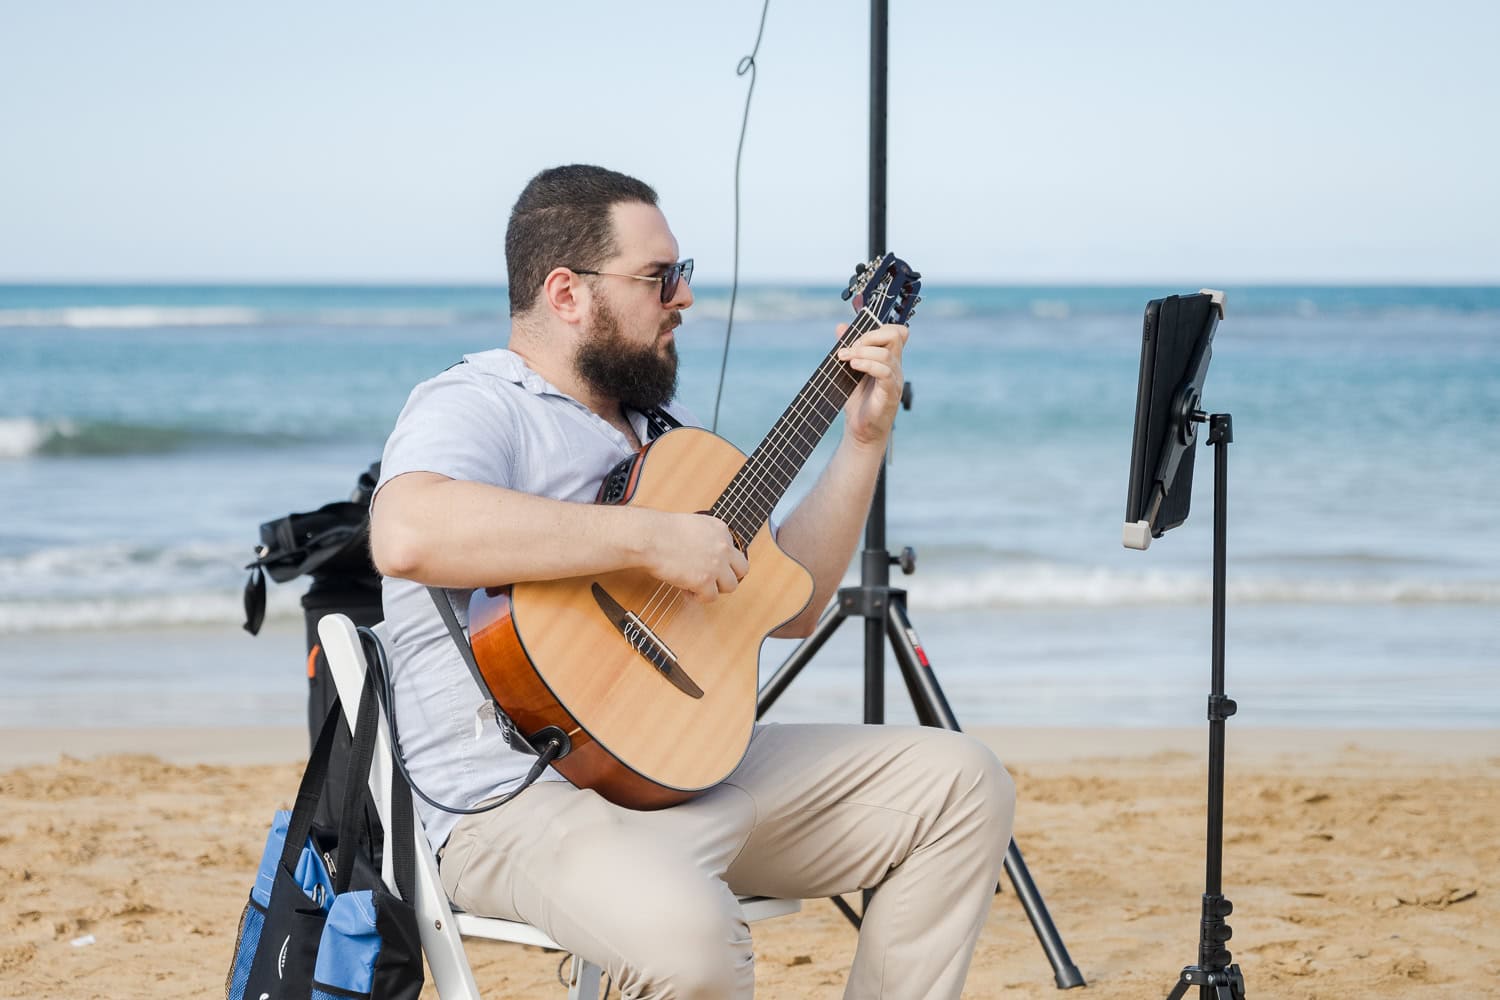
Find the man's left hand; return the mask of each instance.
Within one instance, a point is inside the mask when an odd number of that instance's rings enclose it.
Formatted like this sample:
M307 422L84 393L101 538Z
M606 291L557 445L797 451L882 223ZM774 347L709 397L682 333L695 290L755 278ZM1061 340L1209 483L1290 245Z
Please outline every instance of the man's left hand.
M841 349L837 356L854 370L870 377L861 379L845 407L846 435L859 444L884 448L890 433L903 391L902 352L909 335L906 325L886 324L863 335L850 347ZM838 327L839 337L848 329L846 323Z

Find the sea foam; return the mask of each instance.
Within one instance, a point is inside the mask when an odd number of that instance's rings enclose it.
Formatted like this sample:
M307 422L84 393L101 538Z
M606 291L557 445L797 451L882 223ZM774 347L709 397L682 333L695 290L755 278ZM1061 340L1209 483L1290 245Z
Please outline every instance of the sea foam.
M420 327L447 326L476 321L499 321L504 314L440 308L357 308L273 309L230 306L143 306L77 307L58 309L20 309L0 310L0 327L52 329L125 330L172 328L302 326L339 327Z
M0 419L0 459L23 458L38 453L47 441L56 433L65 433L72 427L67 421L44 421L28 418Z
M42 631L192 625L238 625L243 619L240 588L248 555L216 545L193 545L176 549L144 550L123 546L100 547L89 551L56 549L0 559L0 634ZM905 581L913 611L972 613L990 611L1204 605L1212 598L1207 576L1161 572L1123 573L1105 569L1044 564L966 573L939 572ZM1500 580L1364 579L1242 574L1229 582L1229 605L1500 605ZM295 581L268 591L268 619L300 616L299 597L306 581Z
M1126 573L1100 568L1056 566L1043 564L1009 569L988 569L967 575L939 575L910 583L909 601L913 608L955 611L1016 608L1115 607L1207 604L1212 596L1211 580L1205 575L1161 572ZM1227 582L1226 601L1235 604L1372 605L1403 604L1500 604L1500 580L1439 580L1419 578L1333 578L1271 574L1238 575Z

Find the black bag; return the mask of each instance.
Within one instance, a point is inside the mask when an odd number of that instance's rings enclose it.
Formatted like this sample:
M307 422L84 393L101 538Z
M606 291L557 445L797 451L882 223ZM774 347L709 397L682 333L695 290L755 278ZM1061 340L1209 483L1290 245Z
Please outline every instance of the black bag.
M380 463L375 463L361 477L353 500L332 502L314 511L290 514L260 525L260 543L256 548L256 559L245 567L251 571L244 593L245 630L257 635L265 616L265 574L280 584L307 574L318 580L348 583L375 592L378 603L380 577L371 560L368 547L368 512Z
M420 938L413 905L416 878L410 789L396 767L391 770L392 863L398 896L388 891L380 877L376 847L382 835L368 823L368 776L374 750L380 699L368 674L350 754L336 836L314 824L342 711L337 700L324 723L303 776L294 809L276 813L251 894L242 916L226 987L226 1000L367 997L416 1000L423 984Z
M382 621L381 576L372 563L368 545L368 510L380 472L378 461L361 474L350 500L330 503L314 511L290 514L260 525L256 559L245 567L251 571L244 590L245 631L256 635L263 623L266 604L266 575L281 584L305 575L312 577L310 587L302 597L308 649L308 721L310 746L337 693L318 641L317 626L324 614L345 613L356 625L372 627ZM337 780L340 750L335 749L334 772Z
M368 546L368 512L381 467L377 461L360 475L350 500L330 503L314 511L289 514L260 525L256 559L245 567L251 571L244 591L245 630L257 635L263 621L266 603L266 576L281 584L305 575L311 577L311 584L301 599L306 629L308 695L307 714L310 748L338 695L317 635L318 622L329 613L344 613L358 626L372 627L382 621L381 576L372 563ZM335 741L330 760L328 793L313 822L331 828L337 825L331 814L341 799L350 737L345 726Z

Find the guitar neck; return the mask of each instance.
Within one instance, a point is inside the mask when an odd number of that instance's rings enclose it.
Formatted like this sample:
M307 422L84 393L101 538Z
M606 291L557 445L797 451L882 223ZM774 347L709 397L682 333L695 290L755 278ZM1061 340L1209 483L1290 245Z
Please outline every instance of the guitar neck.
M867 308L861 310L716 501L709 512L725 521L737 536L748 541L759 532L863 376L837 357L838 352L881 324L879 319Z

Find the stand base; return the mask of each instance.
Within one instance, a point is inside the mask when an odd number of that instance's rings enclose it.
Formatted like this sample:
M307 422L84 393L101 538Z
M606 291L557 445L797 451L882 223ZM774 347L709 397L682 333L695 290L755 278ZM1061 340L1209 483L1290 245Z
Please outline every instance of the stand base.
M1244 979L1237 964L1232 964L1224 968L1208 970L1198 966L1184 967L1179 979L1166 1000L1180 1000L1191 986L1199 986L1200 998L1210 998L1214 1000L1245 1000Z

